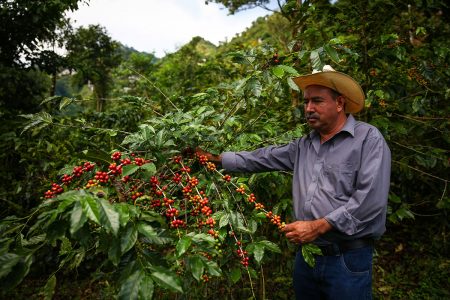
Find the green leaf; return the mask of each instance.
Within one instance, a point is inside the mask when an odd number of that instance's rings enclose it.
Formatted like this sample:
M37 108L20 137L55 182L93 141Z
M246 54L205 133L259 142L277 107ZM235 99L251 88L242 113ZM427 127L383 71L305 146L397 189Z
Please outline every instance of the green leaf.
M88 193L81 189L80 193L81 199L80 197L80 202L83 209L83 211L89 219L100 225L100 217L99 206L95 199L92 195Z
M192 240L196 243L206 242L211 245L217 244L216 243L217 241L211 236L208 234L202 233L198 233L200 234L195 234L192 236Z
M321 60L320 55L321 48L311 51L310 58L310 59L312 66L313 70L322 70L323 64Z
M281 250L278 245L270 241L266 240L262 240L257 242L265 247L264 248L276 253L281 253Z
M221 228L227 226L229 223L229 216L228 214L224 214L220 219L219 224L219 228Z
M96 161L100 161L108 164L111 162L111 158L109 153L102 150L97 150L99 149L93 150L94 149L91 149L87 150L83 150L81 153L80 158L88 160Z
M281 78L282 78L285 72L285 71L282 67L278 66L274 66L276 67L272 68L272 72L276 77Z
M7 289L12 289L18 285L25 277L28 273L30 269L30 267L33 261L33 257L32 254L28 254L28 255L20 257L20 259L13 267L11 271L6 277L2 279L2 283L1 285ZM1 271L4 268L0 268Z
M46 103L54 101L55 102L62 99L64 97L62 96L50 96L52 97L48 97L43 100L40 104L41 106Z
M139 222L138 229L139 233L143 234L145 236L151 239L157 237L158 233L157 232L151 225L141 222L140 224Z
M305 244L301 246L302 254L302 255L305 261L310 267L314 267L315 263L315 255L322 255L322 253L319 247L313 244Z
M26 118L30 120L26 125L22 131L21 134L30 129L35 128L41 129L53 123L53 120L51 115L45 112L40 112L35 114L19 115L20 116Z
M156 168L155 164L151 163L146 163L140 167L143 171L144 169L144 178L145 176L147 180L148 179L156 173Z
M130 207L133 209L137 208L135 206L131 206L127 203L118 203L116 204L115 205L115 209L119 214L119 218L120 226L124 227L129 221L130 219Z
M52 300L55 292L56 282L56 276L54 275L52 275L47 281L43 289L44 299L45 300Z
M390 193L388 198L390 202L397 203L401 203L402 201L400 197L393 193Z
M156 132L154 128L150 125L146 124L143 124L139 126L139 127L141 131L142 136L147 140L153 138Z
M156 222L160 224L162 226L166 225L165 219L159 213L152 211L143 211L140 217L140 220L149 222L151 223ZM134 209L134 206L130 206L133 207Z
M116 266L118 265L120 261L121 255L122 254L120 250L121 250L120 240L116 238L114 239L112 239L108 249L108 257L111 262Z
M132 165L126 165L122 167L122 176L127 176L132 174L136 172L139 168L139 166L130 164Z
M192 276L198 281L200 281L202 274L203 276L204 271L204 267L203 260L197 255L193 255L195 256L188 256L186 259L186 264L188 268L191 272Z
M70 233L73 234L77 231L83 226L87 219L86 214L84 214L83 209L83 208L80 201L77 201L72 209L70 221L71 223L70 229Z
M164 130L160 130L157 134L156 137L155 144L160 147L163 146L164 142L164 138L165 132Z
M290 76L289 78L288 76L287 81L287 82L290 88L294 90L299 92L300 90L300 89L297 85Z
M1 278L7 275L15 265L19 262L21 257L19 255L12 253L6 253L0 256L0 278Z
M45 241L47 236L44 232L44 234L39 234L41 235L34 236L27 240L23 240L22 242L22 246L29 246L39 244Z
M141 281L144 275L142 271L143 270L136 270L136 271L126 278L125 282L122 283L118 296L118 299L123 300L130 300L139 299L139 291L141 283Z
M138 299L141 300L145 300L154 298L153 297L154 289L154 285L153 281L149 275L145 274L144 275L141 280L140 285L139 291L139 295Z
M208 273L213 276L217 276L218 277L222 275L222 271L216 262L211 260L207 260L206 262L204 261L205 264L207 268Z
M123 254L130 250L135 244L137 239L138 233L133 223L128 223L126 229L125 227L125 232L122 233L120 237L120 245L121 253Z
M332 62L339 63L340 61L340 59L338 54L334 47L328 44L323 47L328 56L334 61Z
M178 242L176 246L176 256L179 257L185 253L192 243L192 238L188 236L183 236Z
M105 227L108 231L114 233L112 234L117 235L120 226L119 217L119 213L115 211L111 204L106 200L102 199L96 199L98 204L99 210L100 221L100 225Z
M298 52L298 57L301 62L306 55L307 51L306 50L302 50Z
M261 261L264 255L264 246L260 244L255 244L254 247L253 252L252 250L255 260L259 263L261 263Z
M172 291L175 292L183 293L183 291L180 278L173 272L166 268L162 267L155 266L151 266L152 273L151 274L152 279L162 287L163 287Z
M286 65L278 65L277 67L282 69L285 72L290 74L294 76L299 76L299 74L297 70L290 66Z
M138 231L147 238L149 243L151 243L159 245L163 245L169 243L170 243L174 240L172 238L168 236L164 236L164 230L159 230L159 231L150 225L142 222L138 224Z
M233 268L230 273L230 277L233 283L237 283L241 278L242 276L241 269L239 268Z
M255 97L260 97L261 95L262 90L262 86L259 80L258 80L254 77L252 77L248 82L247 88L248 86L248 88L252 93Z
M61 99L59 106L59 110L61 110L72 103L74 99L65 97Z

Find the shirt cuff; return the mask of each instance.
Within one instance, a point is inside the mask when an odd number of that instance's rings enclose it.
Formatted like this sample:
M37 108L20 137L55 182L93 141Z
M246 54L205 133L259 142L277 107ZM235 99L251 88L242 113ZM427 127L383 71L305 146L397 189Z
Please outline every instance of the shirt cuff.
M236 155L235 152L223 152L221 155L221 163L223 168L227 171L236 171L237 167L236 159Z
M355 218L348 212L344 206L342 206L328 214L325 218L335 229L347 235L353 235L357 233L361 227L361 221Z

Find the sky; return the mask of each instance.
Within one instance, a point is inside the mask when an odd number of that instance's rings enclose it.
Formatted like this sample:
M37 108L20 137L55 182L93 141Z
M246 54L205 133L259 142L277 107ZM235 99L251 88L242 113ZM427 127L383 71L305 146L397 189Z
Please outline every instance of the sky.
M238 33L245 31L258 17L270 14L270 12L261 8L255 8L239 12L230 16L228 11L221 5L213 3L206 5L204 0L90 0L88 4L80 3L78 11L66 13L68 17L72 19L72 23L75 28L92 24L99 24L106 28L107 33L113 39L139 51L153 53L158 57L162 57L166 54L174 52L196 36L200 36L218 46L220 42L225 42L230 40ZM275 7L272 3L271 7Z

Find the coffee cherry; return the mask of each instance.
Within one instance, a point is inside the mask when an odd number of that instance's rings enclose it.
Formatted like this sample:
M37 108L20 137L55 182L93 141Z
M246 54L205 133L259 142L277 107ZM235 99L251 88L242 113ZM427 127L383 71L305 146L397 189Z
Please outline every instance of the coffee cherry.
M134 164L138 166L141 166L146 163L145 159L139 157L135 157L134 160Z
M80 177L82 175L83 171L83 167L81 166L75 166L73 169L73 176L78 177Z
M207 206L203 206L201 210L201 211L203 215L208 216L212 214L212 210L211 208Z
M63 192L63 188L59 185L55 183L52 183L51 192L52 190L53 194L59 194Z
M54 193L50 190L48 190L44 193L44 197L47 199L53 198L54 197Z
M225 175L221 178L225 181L230 182L231 180L231 176L229 175Z
M94 179L91 179L91 181L90 179L86 185L86 188L94 187L99 185L99 181Z
M86 172L93 170L95 166L95 164L89 162L85 162L83 166L83 171Z
M216 221L211 217L210 217L204 222L211 227L213 227L215 225Z
M175 173L175 175L173 177L172 181L177 184L181 182L182 178L182 177L179 173Z
M111 174L114 175L118 175L122 173L122 165L118 165L115 163L111 163L113 164L110 164L108 168L109 168Z
M214 171L216 170L216 166L215 164L211 162L207 162L206 165L207 169L210 171Z
M121 159L120 161L122 165L130 165L132 163L130 159L131 158L124 158L126 159Z
M215 238L218 238L218 232L213 229L209 229L208 232L208 234Z
M245 186L244 185L240 185L240 187L238 188L236 188L236 192L243 194L245 194Z
M185 227L186 225L184 221L183 220L175 219L176 220L172 220L171 223L171 227L174 228Z
M181 172L186 173L190 173L191 171L192 170L188 167L185 167L185 166L181 168Z
M264 205L261 203L255 203L255 208L256 210L260 210L264 209Z
M182 159L182 157L180 156L176 156L172 158L173 162L177 164L181 163Z
M196 177L192 177L189 181L189 184L193 187L197 186L199 182L199 181Z
M122 155L121 152L117 151L115 152L111 155L111 159L115 160L119 160L120 159Z
M208 159L206 155L198 155L197 153L197 157L199 161L199 162L201 165L205 165L208 161Z
M247 200L251 203L255 202L256 198L254 194L252 193L248 196Z
M68 184L72 181L73 177L67 174L64 174L62 178L62 182L66 184Z
M100 182L103 183L107 183L109 179L109 175L105 172L97 171L95 176L94 178Z
M169 208L168 210L167 208L166 215L167 217L171 218L175 217L179 215L179 211L175 208Z

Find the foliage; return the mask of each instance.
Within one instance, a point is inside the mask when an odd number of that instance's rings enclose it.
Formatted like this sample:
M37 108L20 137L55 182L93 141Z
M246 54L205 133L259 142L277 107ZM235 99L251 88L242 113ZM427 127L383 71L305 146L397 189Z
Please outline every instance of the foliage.
M110 89L112 69L120 64L120 55L118 51L118 43L112 40L108 35L105 29L98 25L91 25L86 28L81 27L75 32L69 36L66 44L66 48L68 52L67 57L68 62L77 72L74 78L78 83L85 84L89 82L93 85L94 92L93 93L96 99L96 110L99 112L103 111L104 103Z
M0 223L2 239L0 260L4 262L0 273L5 287L14 288L28 273L35 257L42 255L42 249L52 247L58 250L57 268L50 276L44 289L49 296L54 293L57 272L62 269L69 270L76 269L89 258L98 257L100 267L96 273L113 273L119 298L146 299L159 289L164 288L173 293L189 292L196 288L195 282L208 282L212 276L219 276L235 284L246 272L250 281L257 276L256 270L249 265L250 254L258 267L262 262L266 251L281 252L277 245L261 236L252 237L265 218L278 227L283 227L280 216L266 209L247 188L244 180L220 173L214 165L201 156L193 157L188 151L186 158L177 155L170 161L159 158L166 148L172 149L182 136L167 137L163 129L157 130L148 125L141 127L140 133L127 136L122 143L138 150L142 147L153 151L149 153L151 160L133 155L127 157L119 152L114 152L110 158L95 154L96 164L89 162L63 170L62 183L53 183L45 195L46 200L33 211L25 220L14 217L7 217ZM51 123L50 116L40 115L33 119L33 124ZM201 126L190 132L185 130L184 135L205 134ZM100 165L107 161L108 170L103 172Z
M256 7L260 7L263 6L263 7L271 1L267 0L216 0L210 1L208 0L204 2L207 4L211 2L219 3L223 5L229 10L230 14L233 14L242 10L249 9Z
M248 150L265 145L285 143L308 132L302 121L301 95L290 77L308 73L327 64L351 75L361 83L367 97L364 111L355 117L376 125L387 139L393 155L388 230L377 248L375 294L381 298L445 298L446 277L430 271L431 276L424 276L428 261L437 270L444 270L448 263L448 231L449 105L449 26L446 1L371 1L366 3L343 0L334 2L289 0L280 12L254 22L252 28L218 47L199 38L160 60L149 54L122 50L123 60L119 67L111 69L113 89L104 112L92 112L85 103L95 100L76 95L77 87L65 96L48 98L37 111L35 106L49 90L48 76L35 85L33 98L24 94L17 106L24 118L9 120L1 136L2 156L7 171L1 172L2 187L1 256L1 278L16 285L22 279L47 276L40 293L49 297L70 277L77 273L84 279L97 283L108 296L128 294L139 298L142 291L158 299L170 297L182 289L192 298L251 297L265 299L269 295L290 298L292 290L289 272L296 249L283 238L262 213L254 211L255 203L260 203L287 222L291 219L291 176L287 173L235 174L231 182L223 180L219 170L210 171L192 153L180 151L198 146L215 153L227 150ZM131 186L118 180L123 174L99 186L86 187L87 181L96 175L87 172L77 179L81 189L58 182L65 192L52 198L37 201L49 186L49 179L73 174L73 167L85 161L95 162L97 170L112 173L110 154L116 151L150 160L145 166L123 165L121 171L141 182L143 195L133 198ZM213 227L194 228L193 203L186 199L183 189L194 176L198 179L198 188L207 194L212 215L197 217L203 221L213 218ZM166 215L170 206L151 207L151 201L160 200L147 177L153 173L167 175L158 179L170 197L186 227L171 228L173 218ZM180 154L192 173L182 173L182 186L170 180L183 168L171 159ZM213 1L225 3L236 11L265 1ZM19 92L20 77L13 68L9 76L9 91ZM249 268L238 264L241 258L235 250L246 250L249 256ZM243 249L237 247L228 226L236 227ZM244 195L236 191L242 183L246 189ZM207 283L201 280L208 270L219 276L209 273ZM258 201L248 202L252 192ZM162 283L161 274L172 280ZM213 258L207 261L205 253Z
M0 65L7 67L24 64L24 60L20 58L25 56L25 62L35 55L39 50L41 43L54 40L57 27L64 25L64 13L68 10L76 10L78 7L79 0L54 0L46 1L45 5L31 0L17 0L13 1L2 1L0 5L0 39L8 42L3 42L0 47Z

